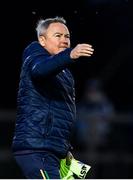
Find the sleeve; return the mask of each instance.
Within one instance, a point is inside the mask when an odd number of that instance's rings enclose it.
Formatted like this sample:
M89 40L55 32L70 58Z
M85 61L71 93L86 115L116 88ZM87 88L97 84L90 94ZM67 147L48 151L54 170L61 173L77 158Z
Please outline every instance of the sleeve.
M31 73L34 78L40 78L38 77L42 78L53 75L53 74L57 74L58 73L69 65L73 63L74 62L70 57L71 48L69 48L63 51L58 54L54 55L50 55L47 53L45 54L39 53L33 56L31 68Z

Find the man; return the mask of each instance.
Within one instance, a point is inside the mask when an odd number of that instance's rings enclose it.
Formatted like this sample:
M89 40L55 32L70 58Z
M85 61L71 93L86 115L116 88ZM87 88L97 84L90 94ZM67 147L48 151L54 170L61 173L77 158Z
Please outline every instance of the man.
M60 179L59 171L60 165L60 159L65 158L70 150L71 152L71 146L69 142L75 117L75 102L74 81L72 75L68 69L68 66L76 61L80 57L84 56L89 57L93 54L93 49L91 45L87 44L78 44L74 49L70 48L70 34L68 28L67 28L65 19L61 17L56 17L38 21L37 28L36 27L37 33L38 41L35 41L26 47L23 53L23 61L17 101L17 118L14 138L13 141L13 152L17 162L21 168L26 178L34 178L38 179L43 177L53 179Z

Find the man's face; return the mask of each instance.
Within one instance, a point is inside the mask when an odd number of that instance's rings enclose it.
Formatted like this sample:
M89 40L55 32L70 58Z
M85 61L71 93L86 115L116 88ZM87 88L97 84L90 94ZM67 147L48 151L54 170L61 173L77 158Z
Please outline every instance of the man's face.
M57 54L62 51L69 47L70 47L70 34L68 29L64 24L60 23L52 23L52 25L51 23L46 31L45 35L40 37L41 38L40 42L43 47L51 54L53 54L51 55Z

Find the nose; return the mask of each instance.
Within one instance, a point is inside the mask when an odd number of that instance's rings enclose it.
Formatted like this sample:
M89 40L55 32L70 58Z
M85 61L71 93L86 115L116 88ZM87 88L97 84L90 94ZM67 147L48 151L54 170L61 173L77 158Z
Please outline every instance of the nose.
M62 40L67 41L70 39L65 35L62 35L61 38Z
M61 41L62 44L67 45L69 44L69 39L66 37L62 36Z

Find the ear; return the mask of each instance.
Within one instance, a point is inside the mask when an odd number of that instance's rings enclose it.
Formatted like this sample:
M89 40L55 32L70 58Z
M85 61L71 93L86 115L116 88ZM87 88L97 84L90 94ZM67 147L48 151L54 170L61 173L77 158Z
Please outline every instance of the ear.
M40 36L38 39L40 44L44 47L45 47L45 42L46 40L44 36Z

